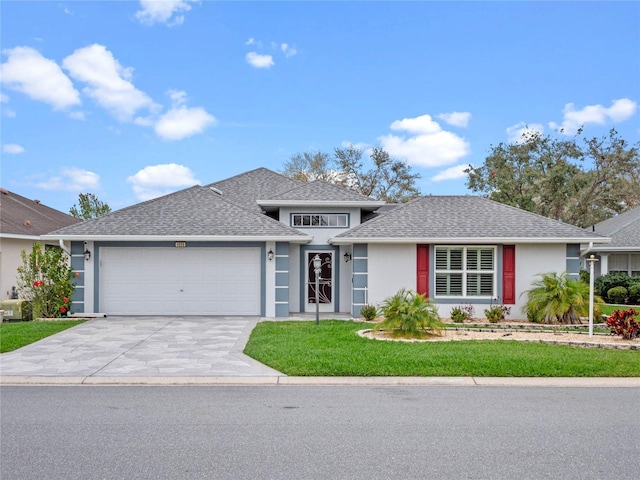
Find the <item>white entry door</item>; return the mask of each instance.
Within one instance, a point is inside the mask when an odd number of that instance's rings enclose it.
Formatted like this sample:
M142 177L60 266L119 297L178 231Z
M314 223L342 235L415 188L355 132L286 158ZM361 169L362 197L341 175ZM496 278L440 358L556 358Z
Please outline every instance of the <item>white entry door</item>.
M316 302L319 302L319 311L326 312L334 312L334 304L334 254L330 251L323 250L319 251L306 251L305 256L306 263L305 276L306 287L305 292L305 312L316 312ZM316 255L320 256L321 263L320 274L318 278L318 291L316 295L316 275L313 261Z
M100 251L100 311L112 315L261 315L261 276L260 249L241 247L218 248L102 247Z

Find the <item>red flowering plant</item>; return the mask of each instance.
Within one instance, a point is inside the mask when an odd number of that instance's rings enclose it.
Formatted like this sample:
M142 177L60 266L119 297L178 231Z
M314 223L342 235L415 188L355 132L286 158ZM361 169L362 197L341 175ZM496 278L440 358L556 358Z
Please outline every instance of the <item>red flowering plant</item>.
M72 272L67 255L59 247L46 247L43 252L40 245L37 241L28 255L25 251L21 252L23 264L18 269L17 279L19 294L21 298L32 302L34 317L60 317L67 316L71 307L71 300L76 286L72 282Z

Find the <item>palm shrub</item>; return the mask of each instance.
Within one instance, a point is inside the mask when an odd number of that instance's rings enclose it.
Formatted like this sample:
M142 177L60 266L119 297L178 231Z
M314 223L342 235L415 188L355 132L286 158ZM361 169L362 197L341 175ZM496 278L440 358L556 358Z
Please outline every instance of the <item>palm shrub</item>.
M555 323L570 324L581 323L580 317L589 315L589 285L581 281L569 278L566 272L560 274L553 272L539 275L540 279L534 282L531 289L525 292L528 296L527 302L524 309L528 319L533 322L540 323ZM594 296L594 306L604 304L600 297Z
M379 330L383 329L397 336L416 338L432 335L440 335L444 328L444 324L439 317L436 307L428 298L411 290L401 289L398 293L382 302L379 310L384 319L375 328Z

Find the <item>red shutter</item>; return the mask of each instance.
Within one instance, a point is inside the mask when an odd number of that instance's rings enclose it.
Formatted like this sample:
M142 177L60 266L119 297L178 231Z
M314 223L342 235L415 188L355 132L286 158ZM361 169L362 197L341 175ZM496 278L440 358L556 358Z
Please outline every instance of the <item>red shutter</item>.
M417 247L417 283L416 290L418 294L423 294L429 297L429 245L419 245Z
M502 280L503 286L502 303L506 305L514 304L516 303L515 292L515 245L503 245L503 265Z

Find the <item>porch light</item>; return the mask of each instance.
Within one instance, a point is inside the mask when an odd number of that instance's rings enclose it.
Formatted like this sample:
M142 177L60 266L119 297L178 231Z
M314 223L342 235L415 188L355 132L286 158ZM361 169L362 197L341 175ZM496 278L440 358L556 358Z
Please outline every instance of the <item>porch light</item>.
M269 261L272 261L274 257L274 253L271 248L267 253L267 257Z
M91 257L91 253L87 247L84 252L84 257L86 261L89 261Z
M352 258L352 256L350 252L346 252L343 256L345 262L349 262Z

